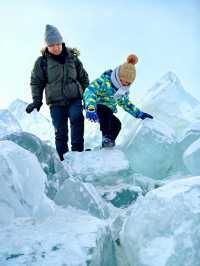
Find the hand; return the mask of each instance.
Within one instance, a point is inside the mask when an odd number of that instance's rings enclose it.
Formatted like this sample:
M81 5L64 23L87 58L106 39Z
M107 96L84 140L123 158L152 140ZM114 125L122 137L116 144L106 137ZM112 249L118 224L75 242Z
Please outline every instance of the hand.
M36 110L39 111L42 105L42 102L34 102L30 104L26 107L26 111L27 113L31 113L34 109L38 109Z
M143 120L147 118L154 119L152 118L154 117L149 114L141 111L138 116L137 118L139 118Z
M86 110L86 118L92 122L97 122L98 121L98 117L95 109L93 110Z

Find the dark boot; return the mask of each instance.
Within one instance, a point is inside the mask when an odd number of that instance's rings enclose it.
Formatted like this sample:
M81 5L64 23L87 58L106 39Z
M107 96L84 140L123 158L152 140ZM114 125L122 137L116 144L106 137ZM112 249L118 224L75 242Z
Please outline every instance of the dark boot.
M109 138L105 136L103 136L102 141L102 148L110 148L115 146L115 141L110 139L111 138Z
M71 150L74 151L82 152L84 150L84 146L83 143L73 143L72 146Z

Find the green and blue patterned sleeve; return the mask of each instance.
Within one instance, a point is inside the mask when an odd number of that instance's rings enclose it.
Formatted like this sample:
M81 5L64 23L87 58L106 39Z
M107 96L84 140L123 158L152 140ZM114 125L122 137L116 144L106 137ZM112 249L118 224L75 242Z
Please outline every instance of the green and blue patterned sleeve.
M100 79L97 79L95 80L86 88L84 93L83 96L84 101L85 109L96 109L96 105L97 105L96 101L97 99L97 95L99 91L101 86L100 87L101 82L100 84Z
M138 108L131 102L127 96L125 96L117 100L117 104L121 107L127 112L133 116L137 118L140 113L141 112L139 108Z

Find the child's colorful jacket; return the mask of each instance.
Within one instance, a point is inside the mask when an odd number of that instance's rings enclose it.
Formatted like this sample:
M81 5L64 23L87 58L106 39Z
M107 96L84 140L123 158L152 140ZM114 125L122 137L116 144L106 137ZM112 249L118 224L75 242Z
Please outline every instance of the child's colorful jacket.
M86 88L84 93L83 96L85 107L85 109L96 109L98 103L99 104L105 105L108 107L115 113L117 112L117 104L121 107L126 111L135 117L138 117L141 111L130 101L128 95L123 95L119 98L114 97L116 90L111 81L111 76L112 70L108 70L101 75L101 77L95 80Z

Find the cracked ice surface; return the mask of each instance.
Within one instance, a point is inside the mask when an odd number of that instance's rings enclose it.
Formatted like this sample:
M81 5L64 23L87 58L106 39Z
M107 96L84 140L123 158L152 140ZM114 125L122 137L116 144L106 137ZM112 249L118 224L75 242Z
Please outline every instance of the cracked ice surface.
M9 266L27 265L30 266L86 266L115 266L115 260L112 241L109 227L103 221L89 215L85 212L71 208L63 209L57 208L53 216L51 216L47 219L42 221L30 219L18 219L9 226L0 228L0 265Z

